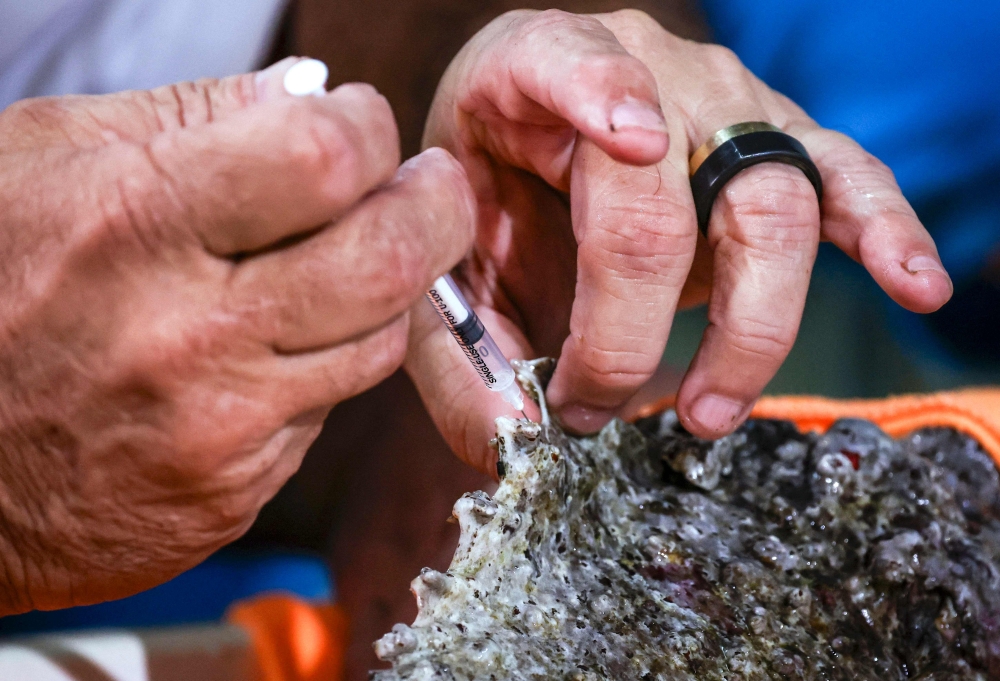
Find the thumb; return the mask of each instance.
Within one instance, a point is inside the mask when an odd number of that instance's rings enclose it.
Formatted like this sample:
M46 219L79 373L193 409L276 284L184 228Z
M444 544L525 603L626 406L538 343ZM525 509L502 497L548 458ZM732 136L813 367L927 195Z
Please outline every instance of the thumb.
M282 98L237 111L222 121L158 134L144 145L127 145L142 171L133 178L122 178L127 188L133 190L133 213L142 216L172 216L181 232L194 233L209 252L222 255L253 252L339 219L369 192L391 179L399 163L398 131L388 102L371 86L350 83L320 97Z
M284 86L284 79L291 69L302 63L323 64L318 61L290 56L261 71L236 75L220 79L209 78L167 85L150 90L132 90L103 95L72 95L26 99L11 105L0 117L0 151L15 151L41 147L66 146L83 149L100 147L116 141L143 143L162 132L200 125L224 119L255 104L291 96Z

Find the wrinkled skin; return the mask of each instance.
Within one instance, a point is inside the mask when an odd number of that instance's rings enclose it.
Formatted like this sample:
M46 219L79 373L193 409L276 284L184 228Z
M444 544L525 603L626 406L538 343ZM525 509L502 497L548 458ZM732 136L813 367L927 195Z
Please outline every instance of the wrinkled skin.
M0 614L97 602L149 588L190 567L246 530L262 506L294 472L332 405L377 383L399 366L404 355L410 307L435 277L452 267L470 247L474 202L463 171L446 153L434 149L400 167L396 127L387 102L369 86L345 85L321 98L294 99L284 94L280 80L293 60L285 60L262 74L105 96L25 100L0 113L0 278L5 294L0 319L0 570Z
M25 101L0 116L0 260L7 293L0 350L6 401L0 411L2 613L107 599L140 590L181 571L242 532L261 505L296 467L330 405L377 382L400 361L408 317L405 310L435 276L460 258L469 245L470 199L461 170L433 151L393 176L399 161L394 126L383 100L357 85L340 88L322 100L289 102L276 95L281 67L258 84L251 77L100 98ZM585 241L573 232L564 194L571 189L573 207L589 195L628 198L616 186L639 187L634 205L685 207L684 196L641 189L656 161L658 182L676 180L686 136L668 106L668 116L606 133L601 120L579 110L553 113L533 98L567 73L549 67L523 92L514 65L567 65L585 75L594 62L614 75L568 81L578 98L590 99L588 88L612 86L593 100L611 104L623 92L653 113L689 90L699 93L663 65L673 59L700 64L701 54L689 44L670 39L639 13L592 18L513 13L492 24L462 53L440 87L428 144L437 140L459 154L476 183L480 243L464 277L510 355L535 355L569 339L552 397L568 423L584 431L596 426L650 371L643 363L660 354L679 283L649 283L643 263L706 261L702 251L649 254L648 242L698 243L692 230L665 238L647 224L590 240L602 256L638 262L621 268L581 257ZM491 418L503 408L495 402L481 408L482 387L474 382L439 384L468 370L437 322L419 307L410 366L447 437L465 458L489 470ZM932 309L950 286L938 270L899 267L933 251L904 205L890 206L881 233L893 233L888 244L869 237L884 265L864 260L863 234L855 234L858 257L888 281L887 290L913 309ZM602 347L590 329L615 329L614 308L601 293L639 303L648 311L638 333L616 331L631 349ZM531 285L538 302L528 310L527 278L510 276L516 260L503 254L508 226L535 228L533 239L516 239L525 273L547 275ZM774 259L795 274L769 295L801 294L808 247ZM551 43L552 30L582 39L533 62L534 48ZM770 362L747 362L757 375L726 374L753 395ZM730 85L748 77L731 58L708 70ZM713 289L713 310L737 304ZM664 45L691 47L692 53L665 52ZM631 253L612 244L634 243L642 248ZM741 101L738 86L721 101ZM637 366L615 364L634 355Z
M819 127L797 106L759 81L726 48L681 40L639 11L584 16L555 11L518 11L503 15L478 33L454 59L438 88L423 143L448 148L467 169L479 202L476 245L459 272L487 327L510 357L560 356L560 363L547 395L562 423L577 432L593 432L609 420L657 369L676 309L707 302L710 323L678 393L677 410L685 428L700 437L715 438L731 432L743 421L795 341L819 240L830 240L859 262L897 303L916 312L936 311L951 295L952 287L931 239L900 192L890 171L846 136ZM498 397L490 401L426 305L415 309L407 367L448 442L463 458L484 471L492 470L496 454L487 448L495 416L512 412ZM688 157L716 130L743 121L769 121L803 142L822 174L825 198L818 207L814 189L798 168L773 163L757 165L730 181L715 203L706 240L698 234L688 177Z

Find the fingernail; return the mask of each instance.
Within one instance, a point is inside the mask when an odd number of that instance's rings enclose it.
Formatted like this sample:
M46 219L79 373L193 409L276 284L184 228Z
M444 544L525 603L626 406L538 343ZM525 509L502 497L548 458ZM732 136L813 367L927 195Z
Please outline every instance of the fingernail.
M691 418L708 431L719 433L728 432L733 426L744 410L745 405L737 401L714 394L709 394L701 397L695 402L690 412Z
M918 255L911 258L904 263L904 267L909 273L914 274L925 272L930 272L935 271L947 275L943 267L937 260L930 256L924 255Z
M581 405L574 404L563 408L559 413L559 419L566 428L578 434L590 434L598 431L614 417L615 413L611 411L595 409Z
M610 117L610 126L612 131L618 131L636 128L653 132L666 132L667 128L662 113L657 109L647 104L636 101L629 101L617 105L612 111Z

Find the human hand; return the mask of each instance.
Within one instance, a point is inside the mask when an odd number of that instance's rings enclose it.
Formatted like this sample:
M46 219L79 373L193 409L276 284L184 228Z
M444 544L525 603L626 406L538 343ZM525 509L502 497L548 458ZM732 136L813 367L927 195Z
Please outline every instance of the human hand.
M0 277L5 298L0 314L0 615L32 609L64 607L120 597L154 585L190 567L246 530L262 506L296 469L331 405L371 386L396 369L404 357L411 303L467 252L472 239L474 199L461 167L442 150L428 151L399 168L398 137L389 104L368 85L344 85L321 97L294 98L284 93L281 77L294 60L285 60L256 78L255 74L108 96L48 98L18 102L0 115Z
M933 312L951 296L951 284L931 240L885 166L846 136L821 128L797 106L759 81L725 48L681 40L636 10L589 16L523 11L502 15L469 42L451 64L438 89L423 142L448 148L466 168L478 198L479 211L475 249L459 270L469 298L503 350L515 357L549 355L561 357L546 396L565 426L588 433L602 426L657 369L676 309L708 301L709 325L676 397L681 423L698 436L715 439L737 428L789 352L796 335L820 238L831 241L860 263L895 301L914 312ZM496 396L487 394L425 305L412 327L407 366L445 437L463 458L488 471L495 456L486 448L496 416L510 411ZM714 204L707 240L698 233L688 174L688 158L713 132L743 121L769 121L802 142L823 175L823 206L803 173L792 166L770 163L753 166L729 182Z

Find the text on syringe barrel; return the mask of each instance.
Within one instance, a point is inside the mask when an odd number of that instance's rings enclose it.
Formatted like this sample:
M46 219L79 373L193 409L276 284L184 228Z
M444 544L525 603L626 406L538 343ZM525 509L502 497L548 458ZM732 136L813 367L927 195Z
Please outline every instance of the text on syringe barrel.
M509 364L496 348L495 344L486 332L484 326L475 313L461 306L449 305L447 298L453 297L446 291L440 291L436 288L431 288L426 295L462 348L475 369L487 386L493 390L506 388L514 379L514 373Z

